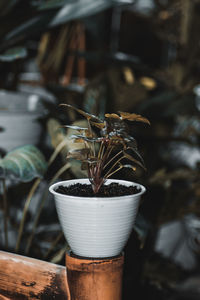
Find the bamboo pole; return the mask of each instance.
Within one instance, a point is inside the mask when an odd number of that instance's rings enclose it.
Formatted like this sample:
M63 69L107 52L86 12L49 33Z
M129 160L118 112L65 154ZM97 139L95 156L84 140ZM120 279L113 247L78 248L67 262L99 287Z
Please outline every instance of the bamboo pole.
M70 298L67 281L66 274L66 270L65 266L63 266L32 258L11 253L0 251L0 299L18 300L27 299L42 299L46 300L51 299L57 299L70 300Z
M124 259L123 255L114 258L98 259L87 259L78 257L67 252L66 257L67 279L71 298L69 300L121 300L122 294L122 283L123 265Z

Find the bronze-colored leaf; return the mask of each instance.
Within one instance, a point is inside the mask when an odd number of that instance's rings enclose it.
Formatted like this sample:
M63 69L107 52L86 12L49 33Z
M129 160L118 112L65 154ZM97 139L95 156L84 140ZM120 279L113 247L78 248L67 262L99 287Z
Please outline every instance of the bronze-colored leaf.
M109 132L108 137L112 140L118 140L119 143L123 142L124 143L131 143L136 145L136 141L135 140L132 136L128 135L125 136L124 132L119 130L115 131L114 129L113 131Z
M131 161L138 165L146 171L146 168L145 167L141 162L134 158L130 155L124 151L123 153L125 157L126 158Z
M113 137L109 137L110 139L110 144L112 145L125 144L123 137L116 135L111 136Z
M89 152L90 154L90 149L86 148L82 148L84 149L79 149L71 151L70 150L67 156L67 158L73 158L79 160L83 160L87 159Z
M134 152L135 155L139 158L143 165L144 165L144 161L137 148L137 147L136 143L135 146L134 144L132 148L132 146L127 147L126 151L130 150Z
M71 139L76 143L84 143L84 137L86 136L78 135L71 135L70 138Z
M106 128L104 127L106 126L105 122L99 123L91 121L90 120L91 125L96 127L100 129Z
M87 130L84 132L85 136L85 137L92 138L96 137L95 136L93 132L89 130Z
M100 122L99 123L103 122L100 118L92 114L90 114L84 111L73 106L72 105L63 103L64 104L60 104L60 106L65 106L70 108L76 111L80 114L84 116L85 118L89 120L92 119L96 122Z
M108 118L120 119L120 116L114 113L107 113L106 112L105 117Z
M146 123L150 125L150 121L146 118L138 114L133 113L123 112L119 111L120 117L121 115L122 120L137 121Z

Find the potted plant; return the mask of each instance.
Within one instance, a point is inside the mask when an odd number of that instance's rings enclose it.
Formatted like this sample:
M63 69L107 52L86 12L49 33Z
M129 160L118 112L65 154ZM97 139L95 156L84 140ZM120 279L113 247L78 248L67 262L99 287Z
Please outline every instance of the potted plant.
M82 143L83 147L68 152L67 158L71 158L80 160L82 164L82 168L87 170L88 178L84 179L77 179L59 182L52 185L49 190L54 195L59 219L65 236L73 253L79 256L95 258L112 257L120 254L124 247L128 239L131 232L138 208L141 196L145 191L145 187L137 183L123 180L111 179L113 175L123 168L128 168L134 172L137 166L145 169L143 160L138 151L135 139L127 133L127 128L126 121L137 121L149 124L148 120L140 115L132 113L119 112L118 114L105 114L105 119L103 120L96 116L85 112L68 104L60 104L75 110L87 119L88 128L67 125L63 127L75 129L78 133L71 136L75 143ZM97 129L98 136L92 129Z

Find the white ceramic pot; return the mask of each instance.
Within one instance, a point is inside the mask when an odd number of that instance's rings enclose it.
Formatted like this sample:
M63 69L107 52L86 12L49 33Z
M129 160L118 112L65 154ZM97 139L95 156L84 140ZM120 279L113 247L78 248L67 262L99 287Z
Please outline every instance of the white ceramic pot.
M39 141L41 132L42 130L41 126L37 120L40 117L44 114L44 108L41 103L41 99L36 95L26 93L12 92L8 91L0 90L0 127L2 127L4 131L0 133L0 148L8 152L14 149L14 148L28 144L32 144L36 145Z
M107 180L106 185L115 182L128 186L133 185L139 186L142 190L138 193L133 195L107 198L99 197L94 198L70 196L61 194L55 191L60 185L67 186L77 183L90 184L88 179L78 179L74 180L63 181L52 185L49 190L54 196L58 215L62 229L72 251L77 255L87 257L94 257L99 258L116 256L120 254L124 247L130 235L138 209L140 197L147 190L142 185L128 181L118 180Z

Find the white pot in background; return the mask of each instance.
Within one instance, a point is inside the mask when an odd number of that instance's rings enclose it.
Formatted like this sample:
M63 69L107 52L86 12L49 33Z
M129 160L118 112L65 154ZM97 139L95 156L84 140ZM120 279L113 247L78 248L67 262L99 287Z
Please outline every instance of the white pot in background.
M0 128L4 128L2 132L0 132L0 147L7 152L17 147L22 146L26 144L32 144L36 145L39 141L40 136L41 132L41 127L37 119L44 114L44 107L42 106L40 97L37 95L27 93L15 92L0 90Z
M90 184L88 179L76 179L74 180L63 181L52 185L49 190L54 196L58 215L62 229L72 251L77 255L87 257L94 257L99 258L116 256L120 254L124 247L130 235L138 209L141 196L146 190L142 185L128 181L118 180L107 180L106 184L113 182L128 186L132 185L140 187L141 191L137 194L125 196L105 198L101 197L92 198L86 197L78 197L65 195L58 193L55 191L60 185L67 186L78 183L86 184Z

